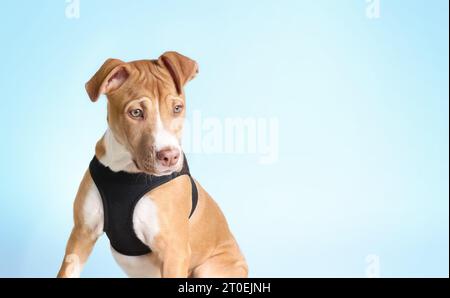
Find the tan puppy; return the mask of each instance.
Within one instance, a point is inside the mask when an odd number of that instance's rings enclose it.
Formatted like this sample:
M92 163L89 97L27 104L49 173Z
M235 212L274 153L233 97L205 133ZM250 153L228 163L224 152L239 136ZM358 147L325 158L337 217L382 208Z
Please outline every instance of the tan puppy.
M157 60L141 60L127 63L116 59L108 59L86 85L86 89L92 101L96 101L101 94L106 94L108 99L107 112L108 129L102 138L96 143L95 154L100 163L108 167L113 171L123 171L133 173L143 173L159 176L179 171L183 164L183 156L180 144L185 112L185 95L182 87L198 73L198 67L195 61L175 52L166 52ZM147 193L138 201L133 214L133 229L138 239L151 248L152 252L141 256L125 256L111 248L116 260L129 277L247 277L247 265L220 209L207 192L196 182L198 193L198 203L192 216L189 218L192 203L191 196L191 184L189 176L184 175L176 178ZM78 277L98 237L103 234L104 211L101 197L88 169L81 183L74 204L74 226L67 244L65 255L58 277Z

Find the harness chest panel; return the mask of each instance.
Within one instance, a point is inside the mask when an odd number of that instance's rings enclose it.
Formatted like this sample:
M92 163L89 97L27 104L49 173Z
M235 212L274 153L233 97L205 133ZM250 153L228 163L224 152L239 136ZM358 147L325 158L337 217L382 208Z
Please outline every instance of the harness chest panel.
M109 168L100 163L98 159L94 156L89 166L90 173L98 189L102 199L104 214L104 231L109 239L112 247L118 252L124 255L133 256L143 255L151 252L151 249L136 236L133 226L133 216L135 207L138 202L145 194L159 186L172 180L182 175L189 175L192 187L192 208L189 217L193 214L198 200L198 192L194 181L190 174L185 156L182 170L165 176L156 176L140 173L114 172Z

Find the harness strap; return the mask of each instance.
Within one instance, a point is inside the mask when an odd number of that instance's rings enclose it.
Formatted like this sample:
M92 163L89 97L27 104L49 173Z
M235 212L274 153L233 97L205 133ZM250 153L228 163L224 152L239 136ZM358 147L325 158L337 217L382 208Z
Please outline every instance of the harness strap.
M194 212L196 208L198 201L198 191L197 187L193 178L189 175L189 176L191 183L191 192L192 204L191 211L189 217L190 218Z

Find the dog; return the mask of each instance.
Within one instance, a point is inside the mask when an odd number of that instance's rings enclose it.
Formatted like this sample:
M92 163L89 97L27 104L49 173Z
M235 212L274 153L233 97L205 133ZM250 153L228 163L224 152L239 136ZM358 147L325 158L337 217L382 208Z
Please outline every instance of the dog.
M218 205L199 183L190 176L186 158L181 149L181 140L186 101L184 86L198 74L198 66L195 61L176 52L166 52L157 59L126 62L116 59L108 59L86 84L86 90L93 103L103 94L107 97L107 131L96 144L94 157L80 184L74 203L74 225L69 238L58 277L79 277L84 266L98 238L105 232L110 239L112 253L116 261L129 277L248 277L248 265Z

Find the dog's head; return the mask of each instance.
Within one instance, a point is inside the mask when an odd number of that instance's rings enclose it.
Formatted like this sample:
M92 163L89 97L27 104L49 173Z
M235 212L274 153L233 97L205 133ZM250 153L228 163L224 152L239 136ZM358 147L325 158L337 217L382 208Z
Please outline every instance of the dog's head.
M86 90L91 100L95 102L101 94L106 94L108 101L107 121L110 129L114 135L115 139L129 151L137 168L141 171L156 175L164 175L182 169L183 157L180 142L185 113L185 102L184 85L198 73L198 67L196 62L176 52L166 52L156 60L141 60L127 63L116 59L108 59L86 84Z

